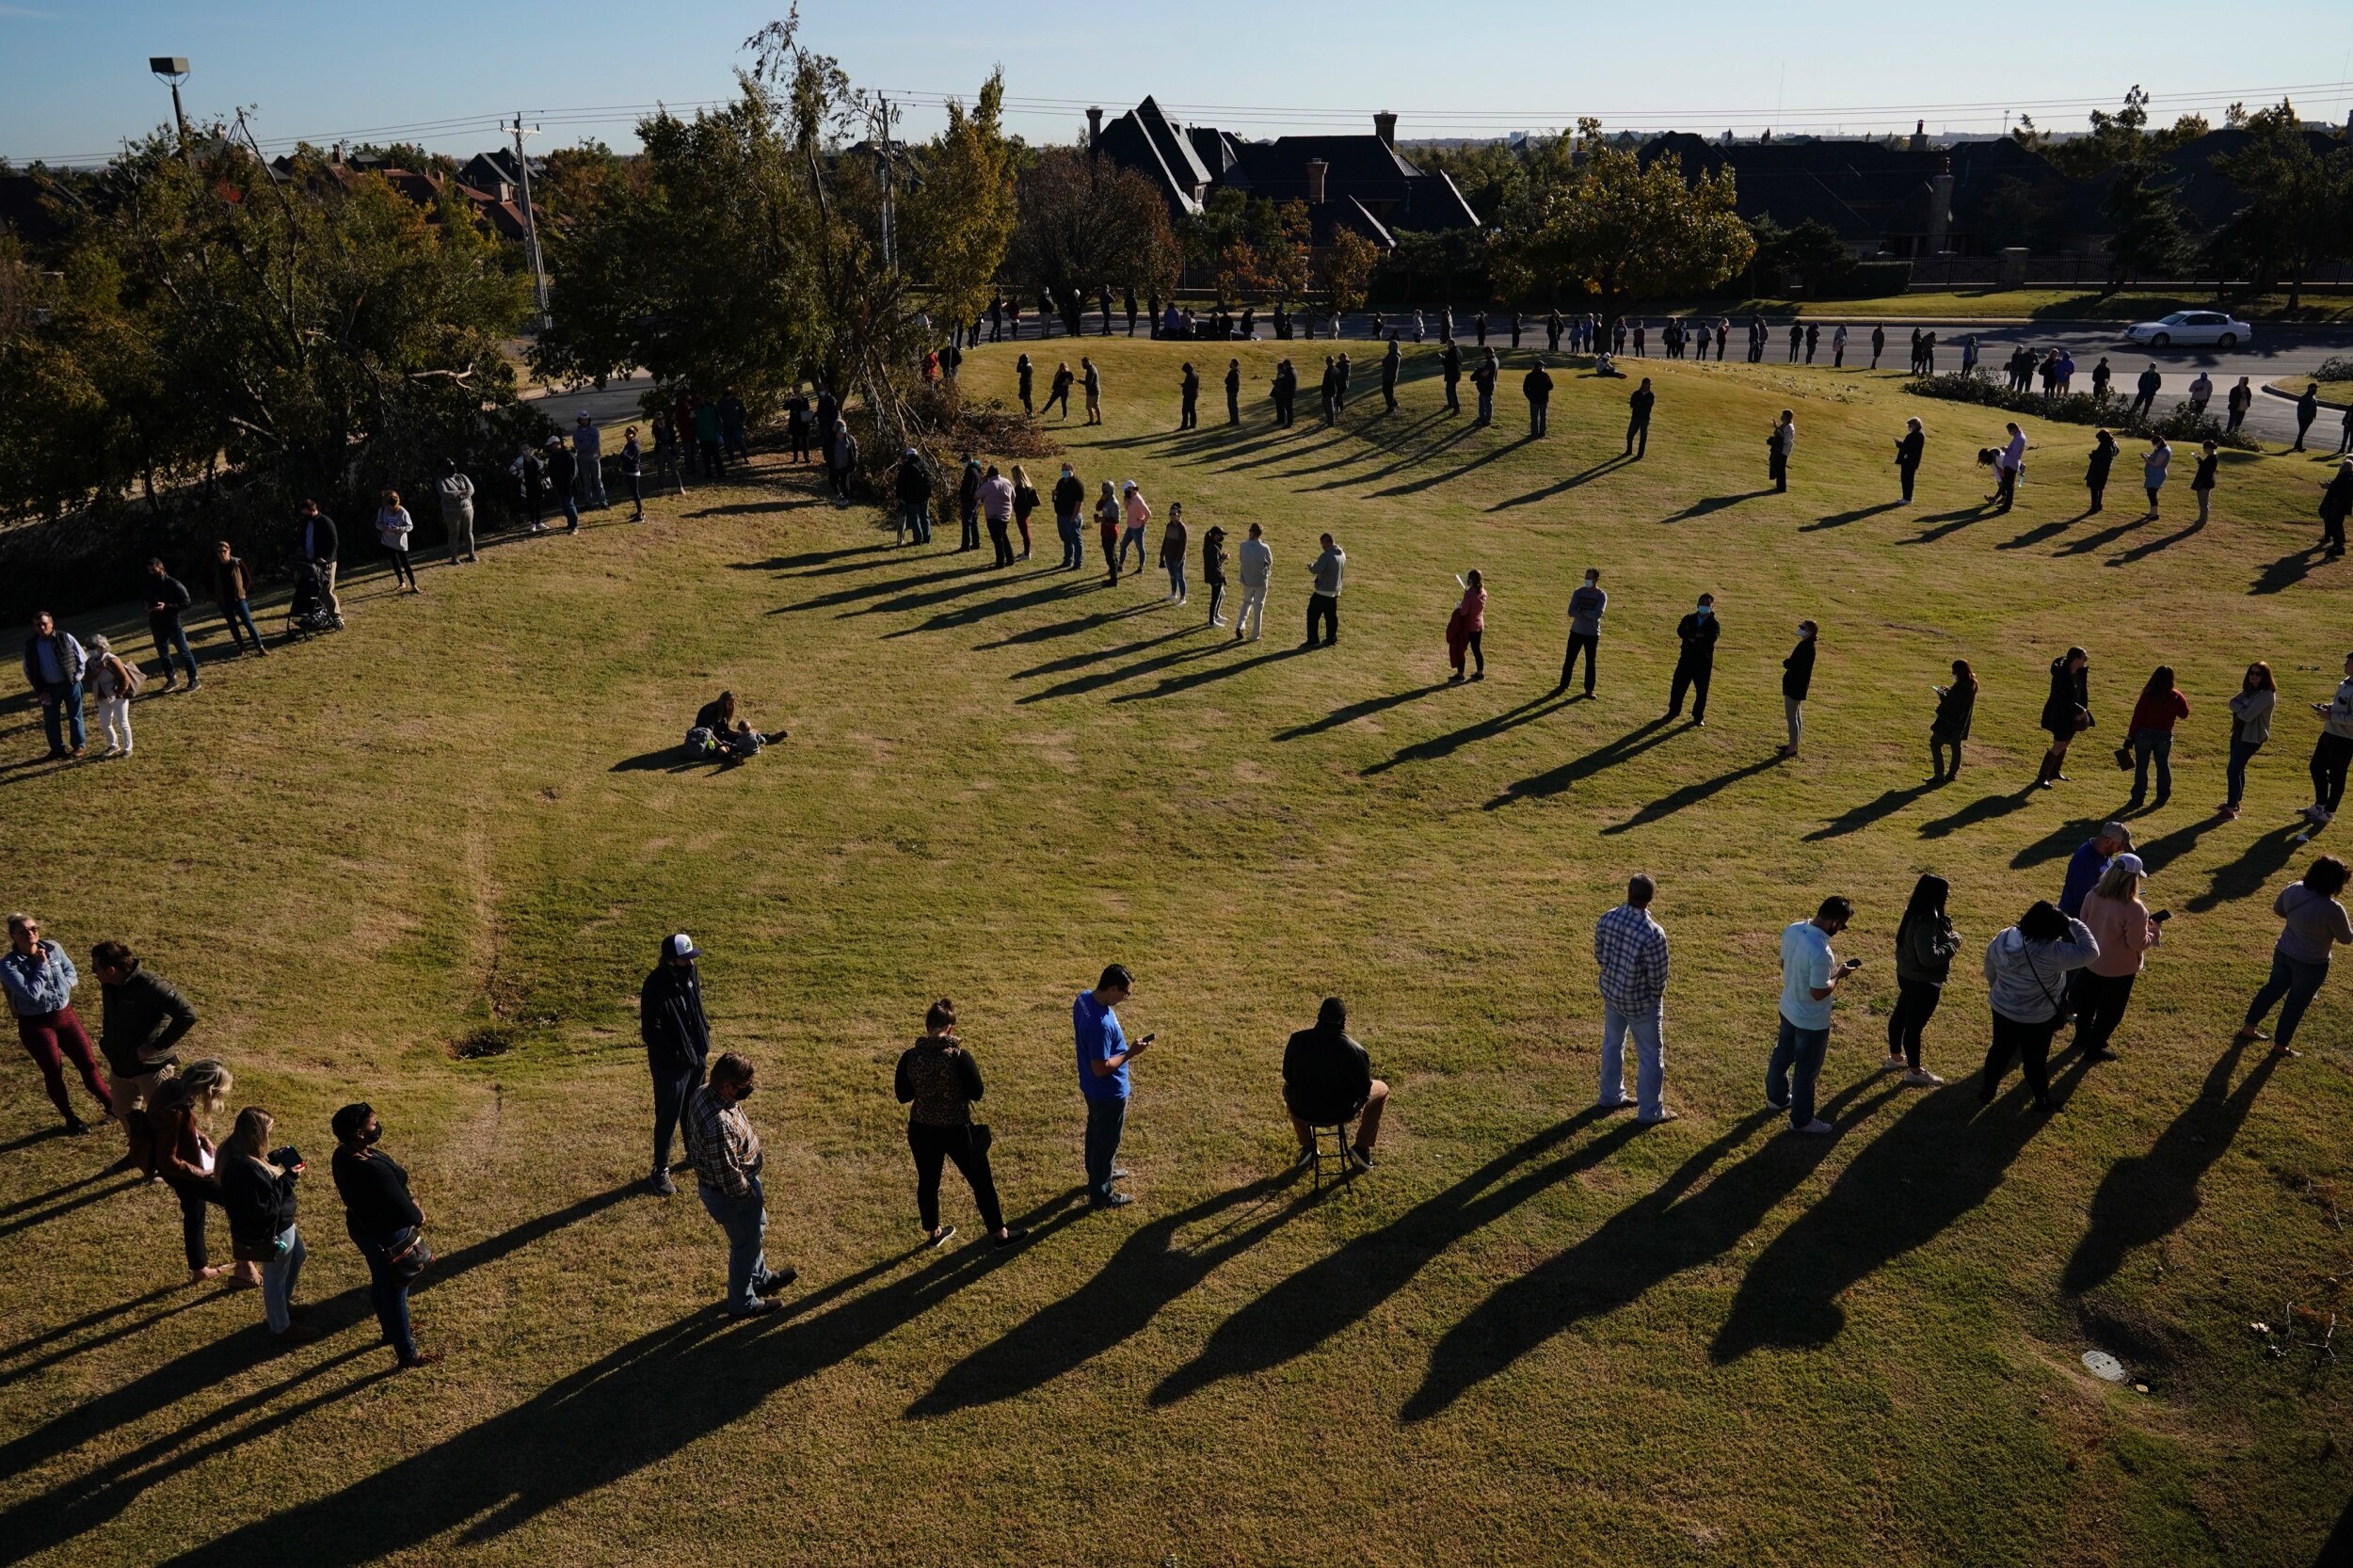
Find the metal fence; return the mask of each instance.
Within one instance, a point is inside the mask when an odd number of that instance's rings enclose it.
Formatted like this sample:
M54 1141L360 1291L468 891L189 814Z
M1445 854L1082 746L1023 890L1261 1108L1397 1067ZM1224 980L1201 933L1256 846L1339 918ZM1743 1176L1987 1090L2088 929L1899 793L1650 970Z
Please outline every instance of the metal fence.
M2002 286L2005 261L1999 256L1939 255L1913 259L1911 287L1916 290ZM2110 281L2110 262L2103 255L2031 256L2025 259L2022 282L2026 287L2079 286L2104 289ZM2201 294L2218 288L2239 292L2252 287L2251 280L2222 279L2207 278L2136 278L2129 280L2137 287L2175 289ZM2308 271L2302 282L2306 288L2353 285L2353 261L2318 264ZM2273 283L2274 291L2285 290L2284 280Z

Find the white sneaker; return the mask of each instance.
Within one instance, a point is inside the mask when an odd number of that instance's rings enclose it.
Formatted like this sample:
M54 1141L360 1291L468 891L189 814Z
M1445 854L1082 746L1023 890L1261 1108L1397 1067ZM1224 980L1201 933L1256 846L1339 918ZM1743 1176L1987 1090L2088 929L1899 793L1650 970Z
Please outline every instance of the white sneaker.
M1814 1135L1826 1135L1834 1132L1834 1127L1827 1121L1817 1118L1801 1127L1793 1129L1801 1133Z
M1906 1061L1902 1056L1891 1053L1885 1060L1881 1069L1882 1073L1902 1071L1906 1065Z
M1924 1069L1913 1069L1905 1073L1901 1080L1902 1086L1923 1088L1942 1086L1945 1081L1943 1078Z
M2313 821L2319 825L2327 825L2333 822L2333 813L2327 808L2315 806L2313 812Z
M1210 617L1209 625L1213 627L1223 628L1227 624L1223 617L1217 616Z

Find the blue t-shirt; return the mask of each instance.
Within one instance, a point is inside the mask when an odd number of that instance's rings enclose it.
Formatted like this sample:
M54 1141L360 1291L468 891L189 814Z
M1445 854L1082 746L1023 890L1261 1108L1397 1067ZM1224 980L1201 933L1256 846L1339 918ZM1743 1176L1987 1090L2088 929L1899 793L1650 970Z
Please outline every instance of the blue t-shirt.
M1113 1008L1097 1000L1092 991L1080 993L1074 1002L1073 1012L1078 1074L1082 1095L1089 1098L1111 1100L1127 1098L1130 1090L1128 1066L1124 1061L1112 1073L1097 1075L1093 1064L1126 1052L1127 1042Z
M1832 998L1814 999L1811 991L1829 988L1835 962L1828 934L1808 920L1793 923L1785 930L1782 944L1784 988L1779 1006L1781 1015L1800 1030L1823 1031L1832 1027Z
M2100 851L2095 840L2086 841L2073 854L2070 860L2057 906L2061 913L2079 919L2084 902L2105 870L2110 857Z

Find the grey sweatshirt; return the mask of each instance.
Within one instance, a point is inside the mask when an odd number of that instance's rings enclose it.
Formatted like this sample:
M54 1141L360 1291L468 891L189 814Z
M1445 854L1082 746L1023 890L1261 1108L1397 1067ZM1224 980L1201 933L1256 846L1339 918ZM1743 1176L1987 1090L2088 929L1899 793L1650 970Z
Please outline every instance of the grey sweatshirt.
M1337 598L1342 590L1346 559L1344 552L1336 545L1321 552L1312 564L1313 590L1316 594Z
M2028 942L2015 926L2003 929L1989 945L1983 962L1991 1003L1995 1013L2021 1023L2045 1023L2057 1016L2067 971L2083 968L2100 955L2097 942L2081 920L2069 918L2070 936L2066 941Z

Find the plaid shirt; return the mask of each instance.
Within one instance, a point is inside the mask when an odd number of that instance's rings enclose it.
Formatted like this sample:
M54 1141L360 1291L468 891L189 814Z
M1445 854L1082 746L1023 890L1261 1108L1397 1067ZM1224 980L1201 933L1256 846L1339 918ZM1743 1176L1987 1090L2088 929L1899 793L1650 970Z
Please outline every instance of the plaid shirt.
M712 1086L707 1083L694 1091L680 1123L687 1155L703 1183L740 1199L749 1195L752 1182L760 1173L762 1159L760 1144L742 1108L726 1104Z
M1599 987L1606 1003L1622 1012L1649 1012L1662 1002L1669 973L1669 942L1664 931L1642 907L1623 904L1602 916L1594 930L1594 954L1599 972Z

